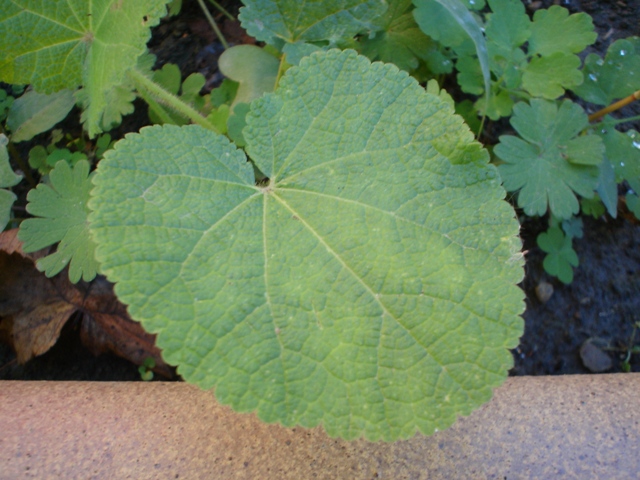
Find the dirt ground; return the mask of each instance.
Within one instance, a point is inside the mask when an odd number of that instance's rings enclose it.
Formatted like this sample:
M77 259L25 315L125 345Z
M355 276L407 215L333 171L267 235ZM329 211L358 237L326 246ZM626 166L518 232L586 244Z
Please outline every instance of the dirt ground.
M606 216L598 220L584 218L584 237L573 242L580 260L573 283L566 285L547 276L542 268L543 253L536 247L535 238L544 226L540 221L521 219L526 262L526 277L522 285L526 293L525 331L519 347L513 351L515 363L510 375L537 375L590 373L580 353L582 347L590 350L590 356L611 361L607 372L622 372L622 362L633 344L640 345L640 332L635 333L634 324L640 321L640 223L621 215L616 220ZM13 352L0 344L0 379L99 380L140 380L137 367L112 355L92 356L81 344L78 333L80 318L75 318L66 325L59 341L49 352L23 365L16 365ZM196 3L185 0L185 11L177 20L165 21L155 29L150 48L158 57L158 66L168 62L177 63L185 75L198 71L204 74L211 89L221 78L215 63L222 50L203 20ZM640 34L640 3L636 0L584 0L538 1L522 0L530 12L558 3L574 12L584 11L593 17L600 39L590 50L602 54L614 40ZM135 110L141 114L129 116L119 129L119 133L138 130L146 120L146 105L137 102ZM534 289L543 281L553 286L553 295L545 304L538 299ZM640 354L630 356L631 371L640 371ZM622 112L627 116L640 114L640 106L633 106ZM233 14L237 14L237 1L220 2L229 8ZM233 25L226 25L226 32L233 34Z

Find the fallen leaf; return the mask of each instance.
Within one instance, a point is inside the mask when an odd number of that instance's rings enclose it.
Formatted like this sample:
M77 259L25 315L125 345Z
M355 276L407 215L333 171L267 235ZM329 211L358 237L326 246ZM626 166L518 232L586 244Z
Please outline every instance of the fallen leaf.
M93 282L80 282L76 285L72 284L66 275L57 275L49 279L35 268L35 261L49 254L49 248L28 254L22 252L22 244L17 238L17 229L0 233L0 340L10 344L15 349L18 363L24 363L35 356L43 355L56 343L63 327L72 315L78 311L81 315L81 340L96 355L110 351L140 366L150 356L156 363L155 372L167 377L175 377L175 370L162 361L160 351L155 345L155 335L147 334L138 323L131 320L124 305L116 299L111 283L99 275Z

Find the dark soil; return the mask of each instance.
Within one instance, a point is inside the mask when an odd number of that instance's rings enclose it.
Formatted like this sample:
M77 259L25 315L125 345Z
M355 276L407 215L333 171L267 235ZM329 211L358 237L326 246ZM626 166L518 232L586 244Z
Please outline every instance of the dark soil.
M620 215L617 219L606 217L596 220L584 217L584 237L573 241L581 263L570 286L547 276L542 267L543 253L536 245L536 236L547 227L545 222L523 218L522 234L526 256L526 277L521 286L526 291L525 332L520 345L513 353L515 365L510 375L537 375L590 373L580 356L580 348L589 340L613 361L607 372L622 372L622 363L633 344L640 345L640 332L635 333L634 324L640 321L640 223L627 216ZM47 353L23 365L16 365L14 353L0 344L0 379L95 380L140 380L137 366L107 353L95 358L81 345L77 317L67 324L57 344ZM158 56L158 67L167 62L178 63L184 75L200 71L207 79L207 89L214 88L221 80L216 61L222 49L204 22L196 3L186 1L180 18L167 20L155 29L149 48ZM600 39L590 50L602 55L614 40L640 34L640 3L636 0L583 0L541 1L523 0L530 13L557 3L575 12L584 11L593 17ZM146 107L139 102L135 114L127 118L114 137L118 139L125 131L137 131L146 121ZM543 281L553 286L553 296L544 304L538 298L535 289ZM629 357L631 370L640 372L640 354ZM640 107L635 105L622 112L624 116L639 115ZM220 2L233 13L237 13L238 1Z

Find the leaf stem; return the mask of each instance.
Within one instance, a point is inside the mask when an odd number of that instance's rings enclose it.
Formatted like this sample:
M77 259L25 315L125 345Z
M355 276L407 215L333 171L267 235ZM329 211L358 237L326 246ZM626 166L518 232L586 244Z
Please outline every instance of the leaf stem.
M607 114L617 110L635 101L640 99L640 89L629 96L610 105L588 116L590 122L591 122L600 118Z
M228 18L233 21L235 21L235 17L232 15L218 3L214 0L209 0L210 3L224 15Z
M285 65L286 61L286 54L282 52L282 56L280 57L280 61L276 78L274 86L274 90L278 86L280 79L283 73L283 66Z
M217 25L214 18L212 17L205 4L204 5L204 0L197 0L207 20L218 37L225 50L229 48L229 45Z
M639 120L640 120L640 115L635 116L617 119L612 119L607 121L607 124L616 125L622 123L633 122Z
M138 94L155 112L158 116L162 123L167 124L171 124L175 122L165 108L160 103L156 101L150 93L143 89L137 89Z
M166 105L174 110L190 119L192 122L217 133L220 133L216 126L208 120L192 107L154 82L137 69L133 68L128 70L128 74L139 92L144 90L146 93L150 94L162 104ZM139 96L146 98L144 93Z

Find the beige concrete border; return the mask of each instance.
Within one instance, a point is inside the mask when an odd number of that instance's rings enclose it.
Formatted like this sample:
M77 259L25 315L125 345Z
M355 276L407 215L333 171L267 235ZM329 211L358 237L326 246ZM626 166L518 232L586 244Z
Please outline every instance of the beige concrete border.
M184 384L162 383L0 382L0 478L181 479L443 479L640 479L640 374L552 377L515 377L495 392L493 400L467 418L461 419L450 429L427 438L421 436L390 444L359 441L351 443L329 438L321 429L289 429L261 423L254 415L237 414L216 403L212 394Z

